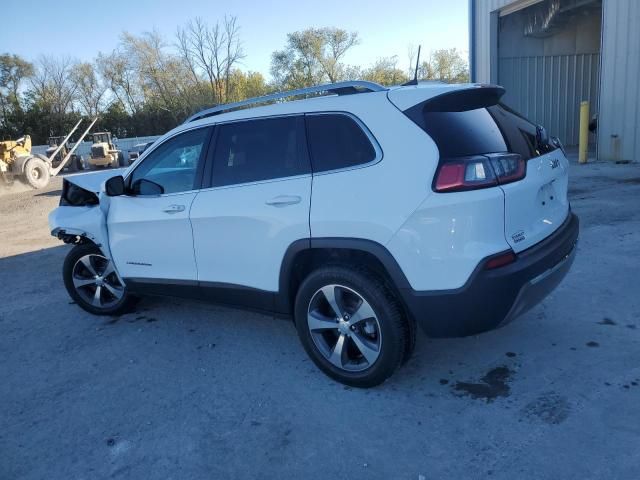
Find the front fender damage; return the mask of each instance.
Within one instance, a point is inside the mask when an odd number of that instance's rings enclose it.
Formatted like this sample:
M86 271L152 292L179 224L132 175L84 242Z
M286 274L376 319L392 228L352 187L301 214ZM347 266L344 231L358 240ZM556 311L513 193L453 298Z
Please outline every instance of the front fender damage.
M105 215L101 208L97 206L86 206L82 207L72 206L59 206L50 213L48 219L51 232L51 235L56 237L67 243L73 244L84 243L88 241L94 243L102 252L107 258L111 259L111 253L109 249Z

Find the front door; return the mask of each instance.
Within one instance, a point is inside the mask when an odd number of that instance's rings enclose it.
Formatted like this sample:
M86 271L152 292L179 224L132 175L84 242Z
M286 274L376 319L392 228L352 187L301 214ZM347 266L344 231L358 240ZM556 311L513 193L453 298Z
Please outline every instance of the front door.
M135 281L169 283L173 281L197 281L197 270L194 256L192 231L189 219L189 212L200 185L203 163L210 137L211 127L191 129L169 138L150 151L136 168L127 178L128 195L111 197L107 220L110 248L116 266L121 277Z

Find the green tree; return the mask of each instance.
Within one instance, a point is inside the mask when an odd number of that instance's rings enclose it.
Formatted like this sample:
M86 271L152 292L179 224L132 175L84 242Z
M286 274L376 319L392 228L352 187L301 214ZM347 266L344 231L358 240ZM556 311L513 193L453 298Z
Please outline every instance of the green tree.
M449 83L464 83L469 81L469 72L468 63L465 57L455 48L449 49L442 49L432 52L428 60L421 63L419 70L419 78L430 80L437 80Z
M34 71L33 65L15 54L12 55L7 53L0 55L0 135L10 138L16 138L21 135L23 130L25 117L23 96L21 93L21 89L27 79L33 75Z
M408 78L405 72L397 66L398 61L396 56L392 57L385 57L380 59L372 66L364 70L362 77L363 79L375 82L384 85L397 85L406 82Z
M357 32L348 32L344 29L324 27L326 28L312 28L288 34L285 49L272 53L271 70L275 85L279 88L286 89L299 88L327 82L336 82L344 79L347 74L347 68L342 61L344 56L351 48L359 43Z

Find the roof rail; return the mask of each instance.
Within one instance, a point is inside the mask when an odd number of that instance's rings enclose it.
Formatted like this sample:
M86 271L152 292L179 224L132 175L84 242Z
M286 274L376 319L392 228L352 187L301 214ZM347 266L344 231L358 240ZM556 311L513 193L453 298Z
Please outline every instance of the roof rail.
M300 96L314 94L319 94L325 92L337 95L384 91L388 89L376 83L367 81L345 81L330 84L326 84L287 91L256 97L233 103L219 105L211 108L205 109L189 117L184 123L188 123L197 120L211 116L238 109L245 106L277 100L295 96Z

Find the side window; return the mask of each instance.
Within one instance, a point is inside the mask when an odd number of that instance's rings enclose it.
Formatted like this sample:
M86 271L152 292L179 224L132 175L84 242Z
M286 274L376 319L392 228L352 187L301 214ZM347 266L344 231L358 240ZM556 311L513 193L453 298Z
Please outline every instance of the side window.
M309 148L314 172L321 172L355 166L373 161L376 156L376 152L368 137L354 119L346 115L340 114L312 114L306 116Z
M311 172L304 139L304 120L302 116L286 116L284 117L249 120L218 125L212 175L212 186L222 186L294 176Z
M199 128L180 134L166 141L149 154L140 165L136 168L131 177L130 187L134 194L141 195L176 193L193 190L195 186L196 172L203 156L203 149L211 128Z

